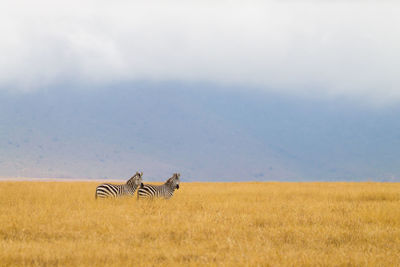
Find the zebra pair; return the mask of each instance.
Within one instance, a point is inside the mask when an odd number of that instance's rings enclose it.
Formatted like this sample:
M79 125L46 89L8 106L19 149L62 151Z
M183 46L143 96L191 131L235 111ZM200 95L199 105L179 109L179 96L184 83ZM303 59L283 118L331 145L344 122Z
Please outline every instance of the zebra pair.
M143 184L142 181L143 171L142 173L136 172L136 174L128 180L126 184L119 185L109 184L107 183L99 185L96 189L95 199L96 198L118 197L123 196L132 196L140 185L138 192L138 199L143 198L150 198L161 197L167 199L171 198L175 189L179 189L180 179L179 181L180 173L174 173L172 177L167 180L163 185L157 185Z

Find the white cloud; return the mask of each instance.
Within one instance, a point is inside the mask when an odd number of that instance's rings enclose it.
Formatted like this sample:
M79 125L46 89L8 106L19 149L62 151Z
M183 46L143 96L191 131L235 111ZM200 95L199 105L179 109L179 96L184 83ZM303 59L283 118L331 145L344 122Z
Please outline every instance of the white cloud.
M0 7L0 87L28 90L65 82L99 84L117 81L152 80L204 81L264 88L266 90L280 90L305 94L361 96L381 101L400 100L400 77L398 73L400 61L400 4L393 2L335 1L297 1L223 2L163 1L155 2L107 1L8 1Z

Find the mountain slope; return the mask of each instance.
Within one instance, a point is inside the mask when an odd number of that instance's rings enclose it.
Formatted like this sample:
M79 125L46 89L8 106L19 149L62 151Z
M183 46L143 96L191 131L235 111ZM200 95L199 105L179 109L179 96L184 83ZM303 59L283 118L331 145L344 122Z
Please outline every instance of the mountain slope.
M189 180L288 180L393 179L400 174L400 152L396 149L400 144L400 125L397 119L399 108L393 107L382 111L336 100L322 101L267 93L225 90L200 84L137 84L116 85L108 88L82 89L58 88L22 94L11 94L4 91L0 94L1 105L0 110L0 176L95 178L126 178L138 169L143 170L147 177L161 181L174 171L179 171Z

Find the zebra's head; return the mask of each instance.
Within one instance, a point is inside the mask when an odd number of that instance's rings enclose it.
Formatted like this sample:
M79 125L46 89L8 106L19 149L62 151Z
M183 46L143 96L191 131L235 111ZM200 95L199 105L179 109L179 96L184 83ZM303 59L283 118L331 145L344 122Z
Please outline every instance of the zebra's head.
M174 173L172 177L167 180L167 183L174 189L179 189L180 179L179 180L180 174L178 173Z
M141 186L143 186L142 180L143 172L139 173L140 172L136 172L136 174L129 179L127 183L132 185L136 187L140 185Z

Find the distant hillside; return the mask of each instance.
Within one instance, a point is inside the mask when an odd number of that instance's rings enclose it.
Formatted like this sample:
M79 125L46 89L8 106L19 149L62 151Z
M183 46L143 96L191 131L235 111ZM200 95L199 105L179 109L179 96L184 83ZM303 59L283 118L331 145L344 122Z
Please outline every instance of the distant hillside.
M238 90L234 91L197 84L143 84L117 85L107 88L54 88L31 93L12 94L3 90L0 94L0 176L50 177L73 178L126 178L139 169L145 172L146 177L161 180L177 170L189 181L220 180L379 180L396 180L400 175L400 123L398 119L400 108L376 109L360 106L342 100L320 101L303 98Z

